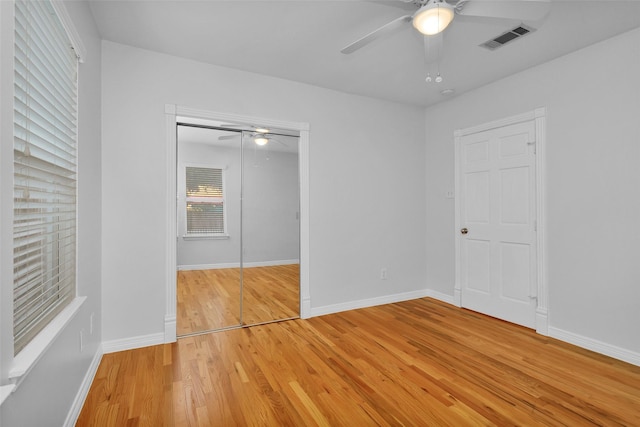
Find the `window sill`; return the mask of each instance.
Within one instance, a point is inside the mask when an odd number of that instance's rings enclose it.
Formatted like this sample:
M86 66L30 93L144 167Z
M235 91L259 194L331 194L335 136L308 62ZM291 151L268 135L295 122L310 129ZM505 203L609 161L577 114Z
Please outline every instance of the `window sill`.
M186 240L219 240L228 239L231 237L227 234L198 234L200 235L192 234L186 234L188 235L183 235L183 239Z
M57 316L28 344L15 356L8 376L10 381L17 387L40 359L55 340L64 329L75 316L86 299L86 297L77 297Z

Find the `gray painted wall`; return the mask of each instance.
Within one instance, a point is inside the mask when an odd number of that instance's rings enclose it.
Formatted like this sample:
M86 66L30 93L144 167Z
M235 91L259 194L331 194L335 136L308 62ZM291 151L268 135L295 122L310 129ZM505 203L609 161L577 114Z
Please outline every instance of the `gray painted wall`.
M165 188L167 162L164 108L167 103L207 110L296 122L310 122L310 291L312 308L425 289L425 235L424 111L420 108L351 95L298 83L205 64L103 41L103 276L104 340L109 341L164 332L165 294L166 211L168 204ZM388 268L389 280L380 280L381 267Z
M444 192L454 188L454 130L484 123L542 107L547 108L546 187L549 306L550 327L636 353L640 352L638 329L640 322L640 271L637 266L640 255L640 229L636 226L640 213L640 171L637 162L640 157L640 60L640 30L634 30L455 98L426 110L427 235L427 283L430 289L453 296L454 284L454 199L445 199Z

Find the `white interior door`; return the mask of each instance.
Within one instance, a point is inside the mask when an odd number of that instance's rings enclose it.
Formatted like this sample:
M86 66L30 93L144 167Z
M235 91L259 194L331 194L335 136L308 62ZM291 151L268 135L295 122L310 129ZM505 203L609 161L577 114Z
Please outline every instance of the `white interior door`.
M535 125L533 120L466 135L458 139L458 169L459 245L460 249L458 262L462 306L495 317L531 328L535 328L537 279L536 256Z

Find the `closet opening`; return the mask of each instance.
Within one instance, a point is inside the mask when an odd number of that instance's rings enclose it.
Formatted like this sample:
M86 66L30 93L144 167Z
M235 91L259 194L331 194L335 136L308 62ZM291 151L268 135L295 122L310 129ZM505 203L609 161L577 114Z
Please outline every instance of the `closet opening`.
M299 132L254 124L223 123L207 120L177 117L176 130L176 333L179 337L291 319L300 317L300 201Z

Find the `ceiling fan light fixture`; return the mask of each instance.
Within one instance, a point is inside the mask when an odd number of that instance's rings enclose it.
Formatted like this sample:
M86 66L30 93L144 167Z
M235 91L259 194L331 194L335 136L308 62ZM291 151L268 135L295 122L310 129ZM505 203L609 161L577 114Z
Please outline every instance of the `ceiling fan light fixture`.
M262 133L269 133L269 129L263 128L258 127L258 128L254 129L257 131L255 132Z
M268 138L267 138L263 136L261 136L254 138L254 141L257 145L262 146L266 145L269 141Z
M413 17L412 24L419 32L425 35L434 35L443 31L450 24L454 17L454 7L443 1L433 1L417 11Z

